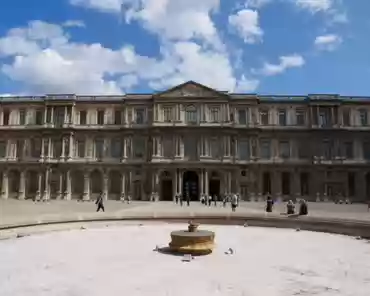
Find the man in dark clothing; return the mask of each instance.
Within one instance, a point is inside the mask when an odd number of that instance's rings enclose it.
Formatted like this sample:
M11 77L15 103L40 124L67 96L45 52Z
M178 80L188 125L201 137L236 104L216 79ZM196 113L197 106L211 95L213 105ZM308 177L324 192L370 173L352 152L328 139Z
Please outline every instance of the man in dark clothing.
M190 206L190 197L188 193L186 196L187 207L188 206Z
M97 206L97 212L101 211L99 210L101 209L104 213L105 211L103 201L103 194L100 194L95 203Z
M306 201L302 199L300 202L299 213L299 215L307 215L308 213L308 208L307 203Z
M269 195L268 195L266 203L266 212L272 212L273 207L274 203L274 202L271 196Z

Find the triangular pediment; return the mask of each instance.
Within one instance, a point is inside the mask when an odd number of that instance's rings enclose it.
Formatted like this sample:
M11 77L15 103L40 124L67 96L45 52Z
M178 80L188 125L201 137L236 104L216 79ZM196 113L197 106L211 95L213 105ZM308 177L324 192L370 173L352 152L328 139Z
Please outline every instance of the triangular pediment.
M227 96L227 94L216 90L193 81L189 81L182 84L176 86L165 91L158 93L157 96L160 97L176 98L183 97L195 98L200 97L206 98L207 97L223 97Z

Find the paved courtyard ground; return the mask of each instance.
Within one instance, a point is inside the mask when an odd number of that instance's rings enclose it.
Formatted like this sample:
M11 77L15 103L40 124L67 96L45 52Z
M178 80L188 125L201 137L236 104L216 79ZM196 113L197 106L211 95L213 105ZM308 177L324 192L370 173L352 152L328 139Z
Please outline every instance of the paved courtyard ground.
M60 201L40 202L10 200L0 200L0 226L4 225L20 223L34 222L52 219L77 219L101 217L120 217L137 215L141 215L200 214L213 214L226 215L231 212L230 205L224 208L220 202L215 206L208 207L196 202L191 203L190 207L185 205L182 207L172 202L146 202L134 201L129 204L118 201L109 201L105 202L106 213L95 213L96 207L94 202ZM322 202L316 203L309 203L309 215L315 217L323 217L355 220L370 221L370 212L368 212L367 205L363 204L342 205ZM264 208L266 203L260 202L242 202L237 210L237 213L249 215L265 215ZM270 214L279 216L285 212L285 203L275 204L274 213Z

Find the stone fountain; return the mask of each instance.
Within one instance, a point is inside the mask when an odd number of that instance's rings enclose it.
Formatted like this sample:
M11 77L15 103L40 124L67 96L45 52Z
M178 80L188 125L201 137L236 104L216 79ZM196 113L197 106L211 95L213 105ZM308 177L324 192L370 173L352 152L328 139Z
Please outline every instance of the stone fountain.
M198 230L199 224L189 221L188 230L180 230L171 232L171 241L169 244L169 251L173 253L183 254L200 255L205 255L209 254L213 251L215 234L214 232L206 230Z

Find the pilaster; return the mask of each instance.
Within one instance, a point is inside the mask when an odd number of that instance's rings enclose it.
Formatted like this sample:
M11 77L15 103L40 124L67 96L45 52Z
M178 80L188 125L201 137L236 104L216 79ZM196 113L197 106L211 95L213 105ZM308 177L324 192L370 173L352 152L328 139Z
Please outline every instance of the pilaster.
M8 199L9 195L9 187L8 172L6 171L4 171L2 177L2 198L4 199Z
M20 183L19 190L18 199L23 200L25 199L26 189L26 172L24 171L23 170L20 174Z
M83 200L86 201L90 200L90 173L91 172L88 171L84 172L84 187Z

